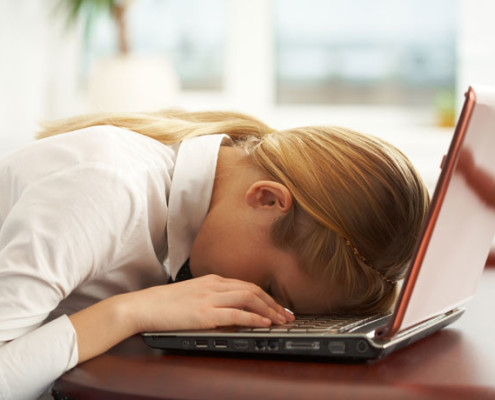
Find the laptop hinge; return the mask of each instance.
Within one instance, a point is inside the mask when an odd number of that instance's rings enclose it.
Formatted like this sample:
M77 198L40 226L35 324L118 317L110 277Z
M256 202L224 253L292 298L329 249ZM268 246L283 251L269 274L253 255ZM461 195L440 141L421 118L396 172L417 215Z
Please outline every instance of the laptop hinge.
M392 336L398 338L404 335L408 335L415 331L424 329L431 325L436 325L439 321L447 319L455 315L459 315L464 312L465 308L459 307L442 314L438 315L429 319L414 325L401 329L397 332L391 335L390 336L390 332L389 325L387 325L380 327L375 330L374 339L378 340L382 340L391 339Z

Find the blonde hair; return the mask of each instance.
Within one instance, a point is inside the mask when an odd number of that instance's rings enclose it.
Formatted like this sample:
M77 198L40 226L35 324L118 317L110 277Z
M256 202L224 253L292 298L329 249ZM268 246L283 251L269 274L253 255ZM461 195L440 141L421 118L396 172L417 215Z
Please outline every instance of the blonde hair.
M338 127L305 127L280 131L275 131L262 122L248 115L232 112L188 112L171 110L152 113L98 114L45 123L39 138L97 125L112 125L126 128L153 138L165 144L176 143L188 137L226 132L236 144L245 148L254 164L274 180L285 185L293 196L294 204L289 213L272 225L272 239L277 246L293 250L301 266L308 275L327 280L339 288L339 301L337 309L333 308L332 312L364 314L389 311L394 302L397 290L395 282L405 275L429 201L428 192L420 177L404 154L381 139Z

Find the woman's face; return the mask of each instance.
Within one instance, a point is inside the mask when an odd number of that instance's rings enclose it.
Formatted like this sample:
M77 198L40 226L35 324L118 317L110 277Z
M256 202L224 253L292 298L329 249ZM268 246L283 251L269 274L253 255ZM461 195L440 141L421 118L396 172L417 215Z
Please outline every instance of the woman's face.
M335 291L330 282L326 282L310 277L301 270L294 255L290 251L277 249L270 238L270 226L252 214L254 210L229 210L217 208L212 208L208 214L199 231L193 244L190 260L191 271L194 277L210 274L215 274L228 278L238 279L255 283L267 292L281 305L299 314L322 314L331 312L337 296Z

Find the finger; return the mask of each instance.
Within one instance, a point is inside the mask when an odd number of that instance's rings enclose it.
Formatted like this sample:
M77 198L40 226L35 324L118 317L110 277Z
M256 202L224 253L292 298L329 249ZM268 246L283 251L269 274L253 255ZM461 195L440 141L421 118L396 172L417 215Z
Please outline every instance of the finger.
M216 322L216 326L226 326L235 325L239 326L262 327L267 327L271 325L271 320L258 314L248 311L235 308L219 308L214 310L213 314Z
M260 287L254 283L231 278L226 278L212 274L213 275L208 275L201 278L209 281L217 291L223 291L223 292L237 289L238 290L249 289L255 293L279 314L284 317L285 321L277 323L285 323L288 321L293 321L294 317L293 313L287 312L285 308L278 303L267 293Z
M233 280L237 285L238 290L249 290L261 299L265 303L277 313L280 317L277 323L285 323L289 320L293 319L291 316L287 315L286 309L276 302L275 299L268 294L260 287L252 283L238 280Z
M214 306L224 308L234 308L248 310L262 316L270 319L274 323L279 324L283 324L287 322L286 316L278 312L278 309L274 309L254 293L252 291L245 289L241 289L241 290L219 293L214 300Z
M220 282L223 284L218 287L218 291L243 290L248 289L254 293L279 314L283 316L287 320L293 320L293 314L287 313L285 308L279 304L268 294L260 287L253 283L235 279L227 278L220 277Z

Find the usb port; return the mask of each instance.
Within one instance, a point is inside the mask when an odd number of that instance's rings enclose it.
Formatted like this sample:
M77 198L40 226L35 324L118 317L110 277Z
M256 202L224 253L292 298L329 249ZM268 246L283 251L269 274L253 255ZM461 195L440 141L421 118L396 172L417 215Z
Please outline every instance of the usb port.
M342 341L331 341L328 345L329 350L331 354L345 354L346 348L345 343Z
M219 348L223 349L227 348L228 344L227 340L214 340L214 346L215 348Z
M196 339L194 343L196 348L208 348L208 339Z

